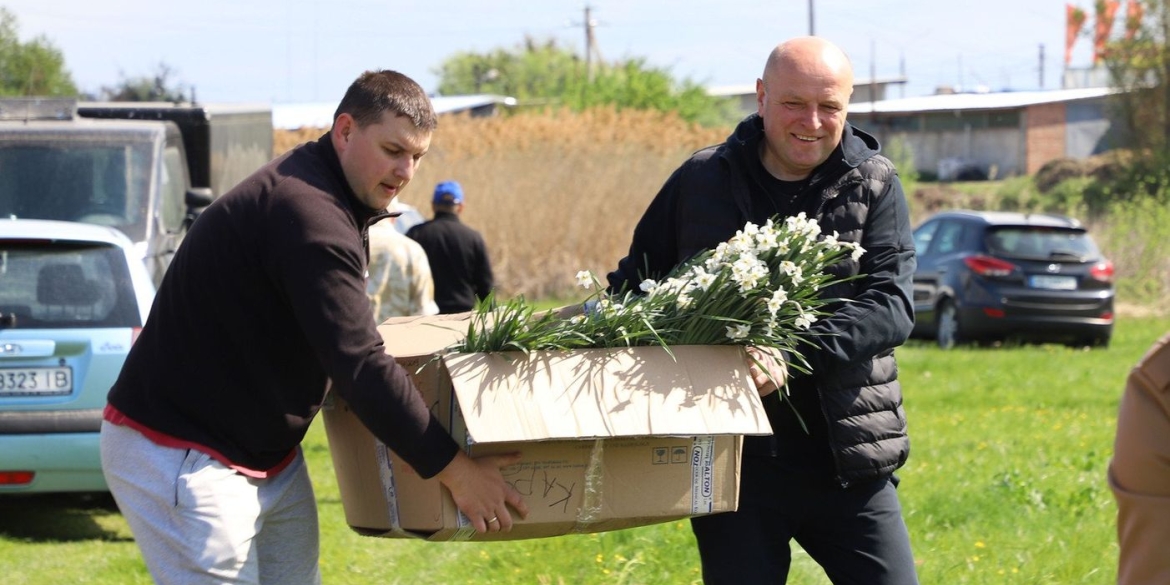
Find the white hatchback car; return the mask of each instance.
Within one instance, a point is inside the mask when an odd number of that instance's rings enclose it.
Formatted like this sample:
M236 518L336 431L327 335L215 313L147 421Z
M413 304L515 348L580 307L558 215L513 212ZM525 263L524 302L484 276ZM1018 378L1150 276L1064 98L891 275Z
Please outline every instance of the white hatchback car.
M0 219L0 493L90 492L107 490L100 466L99 433L106 396L147 317L155 291L140 255L122 232L105 226L44 220Z

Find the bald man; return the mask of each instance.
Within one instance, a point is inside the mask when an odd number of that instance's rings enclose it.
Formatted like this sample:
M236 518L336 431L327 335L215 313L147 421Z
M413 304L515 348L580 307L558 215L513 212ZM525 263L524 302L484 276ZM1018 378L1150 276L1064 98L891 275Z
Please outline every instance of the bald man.
M822 291L825 298L848 299L829 306L831 314L813 324L813 345L802 351L811 374L793 369L782 392L753 372L775 435L745 438L739 511L692 519L706 584L786 583L790 562L790 542L795 539L836 584L901 585L918 583L910 543L897 494L895 472L907 461L909 444L894 352L907 338L913 326L912 277L916 263L907 203L895 169L879 152L878 140L845 121L854 81L851 64L840 48L818 37L802 37L783 42L770 53L757 88L758 112L744 119L723 144L699 151L670 176L637 225L628 254L608 276L610 290L635 290L642 278L659 278L683 261L730 238L749 221L758 224L803 213L817 220L824 232L861 245L866 252L857 260L848 259L831 269L836 276L857 278Z

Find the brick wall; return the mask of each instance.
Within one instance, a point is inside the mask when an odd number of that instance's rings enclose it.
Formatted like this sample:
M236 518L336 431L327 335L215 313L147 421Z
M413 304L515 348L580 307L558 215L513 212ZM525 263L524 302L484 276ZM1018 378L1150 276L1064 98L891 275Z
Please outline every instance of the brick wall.
M1026 128L1026 174L1030 175L1035 174L1046 162L1065 157L1066 149L1066 110L1063 102L1030 106L1025 110Z

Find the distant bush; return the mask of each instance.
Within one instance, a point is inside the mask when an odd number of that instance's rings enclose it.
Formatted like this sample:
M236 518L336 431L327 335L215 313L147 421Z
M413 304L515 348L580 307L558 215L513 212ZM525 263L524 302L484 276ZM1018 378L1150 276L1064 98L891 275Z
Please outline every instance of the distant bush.
M914 153L909 143L900 137L896 137L882 145L882 152L894 165L898 172L904 191L911 200L911 205L913 205L911 196L916 190L919 180L919 174L916 169Z
M1031 179L1027 177L1015 177L1001 182L995 192L998 196L998 208L1005 211L1017 211L1021 212L1038 211L1034 185Z
M1085 216L1088 212L1085 194L1095 183L1092 178L1084 176L1070 178L1055 185L1046 192L1037 192L1030 210L1057 213L1073 216Z
M1077 159L1061 158L1046 163L1037 171L1034 177L1035 187L1042 193L1047 193L1064 181L1071 179L1084 177L1088 171L1087 166L1084 161Z
M1166 310L1165 301L1170 295L1170 207L1152 198L1145 199L1114 207L1108 216L1096 222L1091 226L1096 239L1104 254L1114 262L1119 302L1156 307Z

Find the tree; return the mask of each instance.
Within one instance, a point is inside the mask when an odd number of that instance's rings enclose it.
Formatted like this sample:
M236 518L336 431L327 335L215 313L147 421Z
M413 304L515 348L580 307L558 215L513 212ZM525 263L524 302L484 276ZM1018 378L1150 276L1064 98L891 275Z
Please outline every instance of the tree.
M76 96L78 92L70 74L65 68L63 53L42 35L23 43L19 40L17 19L10 11L0 6L0 96Z
M181 83L172 81L175 72L171 67L161 61L153 74L131 78L127 78L123 72L120 76L122 81L111 87L103 86L100 93L103 99L113 101L153 101L182 102L186 100L186 87Z
M459 52L446 59L435 72L439 77L438 93L445 95L489 93L514 97L521 103L561 105L576 110L605 105L621 108L646 109L675 112L688 121L711 125L727 124L739 118L730 99L709 96L700 85L689 80L675 81L668 69L649 66L642 58L597 64L591 80L586 63L575 51L558 46L555 40L539 42L528 36L522 44L512 49L496 49L487 53Z
M1099 200L1099 208L1107 202L1125 201L1150 195L1170 199L1170 125L1170 32L1170 0L1129 0L1123 37L1106 42L1103 61L1109 72L1112 86L1119 90L1112 100L1119 118L1123 122L1127 141L1135 147L1135 158L1108 184L1085 194L1087 200Z
M1166 0L1146 0L1135 2L1131 5L1140 7L1127 16L1125 37L1107 42L1104 63L1109 72L1112 85L1120 91L1115 102L1133 138L1139 147L1157 152L1165 152L1170 144L1170 48L1166 45L1170 34L1170 3Z

